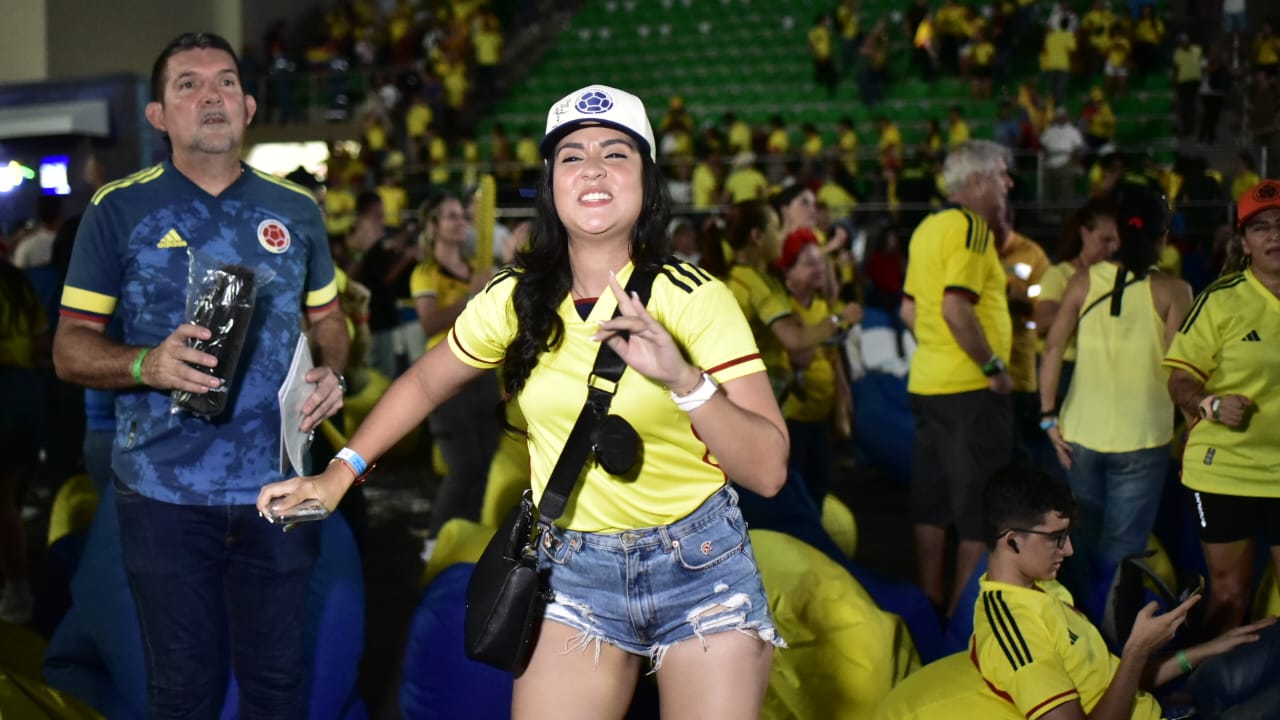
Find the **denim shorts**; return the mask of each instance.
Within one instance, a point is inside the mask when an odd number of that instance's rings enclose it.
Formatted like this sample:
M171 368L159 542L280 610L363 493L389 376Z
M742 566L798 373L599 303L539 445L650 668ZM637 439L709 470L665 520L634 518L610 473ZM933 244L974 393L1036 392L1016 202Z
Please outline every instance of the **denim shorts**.
M656 672L669 646L697 636L706 647L712 634L733 630L748 633L781 648L786 646L776 631L735 490L725 485L689 515L669 525L608 534L579 532L553 528L544 531L540 543L540 569L548 570L554 597L547 605L545 618L579 630L579 635L565 647L566 652L585 648L593 642L606 642L632 654L648 655Z

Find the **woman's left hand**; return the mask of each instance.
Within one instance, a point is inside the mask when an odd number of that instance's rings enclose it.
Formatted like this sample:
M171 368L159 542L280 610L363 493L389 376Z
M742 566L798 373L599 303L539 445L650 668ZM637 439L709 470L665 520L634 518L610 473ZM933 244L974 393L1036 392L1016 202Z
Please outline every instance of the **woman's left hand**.
M1060 463L1065 470L1070 470L1073 464L1072 449L1070 444L1063 437L1059 428L1055 425L1047 430L1047 434L1052 443Z
M636 295L629 294L611 273L610 288L618 302L620 315L602 323L592 340L607 342L626 364L641 374L670 388L683 386L695 371L685 358L666 329L651 316Z

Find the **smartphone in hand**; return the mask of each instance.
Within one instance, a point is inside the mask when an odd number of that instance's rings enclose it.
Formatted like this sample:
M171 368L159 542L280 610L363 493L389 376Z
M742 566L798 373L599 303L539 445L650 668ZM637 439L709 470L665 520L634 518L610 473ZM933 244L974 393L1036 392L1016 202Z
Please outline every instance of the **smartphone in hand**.
M281 511L275 502L268 506L268 520L273 523L280 523L285 525L285 531L295 523L323 520L330 515L330 511L317 499L311 498Z

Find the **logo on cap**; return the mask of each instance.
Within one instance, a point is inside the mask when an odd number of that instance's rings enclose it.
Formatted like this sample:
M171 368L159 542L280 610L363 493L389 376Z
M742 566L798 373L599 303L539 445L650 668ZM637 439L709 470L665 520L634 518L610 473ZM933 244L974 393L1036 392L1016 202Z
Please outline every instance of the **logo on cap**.
M1129 218L1127 223L1129 227L1132 227L1140 230L1143 229L1144 225L1142 218L1136 216Z
M290 244L290 235L288 230L280 221L273 219L266 219L261 222L257 229L257 234L260 245L270 252L277 254L285 252Z
M584 114L592 115L605 113L614 107L614 102L608 93L600 90L589 90L580 95L575 102L575 106L578 111Z
M1258 201L1263 202L1275 199L1280 193L1280 187L1276 183L1268 182L1264 182L1257 187L1254 193L1254 198Z

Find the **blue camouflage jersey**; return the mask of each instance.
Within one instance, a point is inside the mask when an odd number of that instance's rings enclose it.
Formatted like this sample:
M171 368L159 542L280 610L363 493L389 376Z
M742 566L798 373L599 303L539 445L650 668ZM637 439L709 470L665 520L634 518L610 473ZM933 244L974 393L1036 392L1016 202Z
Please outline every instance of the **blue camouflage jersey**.
M165 502L193 505L252 504L262 484L280 480L280 412L276 393L285 379L301 328L303 310L321 312L337 304L335 274L321 214L312 196L303 188L245 166L239 179L216 198L197 186L167 161L102 187L92 199L80 225L62 298L61 314L107 323L113 316L119 319L121 341L130 345L155 346L166 338L184 321L191 250L219 264L236 264L275 274L269 282L258 287L252 320L229 391L227 409L214 420L203 419L187 413L170 413L170 393L151 389L118 392L116 400L116 428L112 467L122 483L148 497Z

